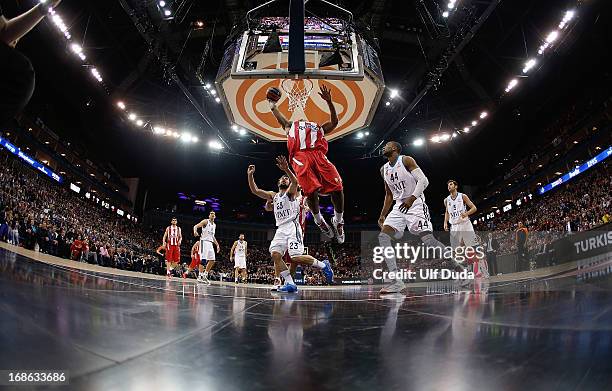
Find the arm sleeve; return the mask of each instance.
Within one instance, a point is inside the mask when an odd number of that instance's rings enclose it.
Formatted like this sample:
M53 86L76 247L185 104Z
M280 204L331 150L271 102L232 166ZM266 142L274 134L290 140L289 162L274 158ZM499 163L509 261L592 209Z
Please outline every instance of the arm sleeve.
M415 188L415 189L412 194L414 197L419 198L423 193L426 187L428 186L429 182L427 178L423 172L420 168L416 168L415 170L411 171L412 176L413 175L417 182Z

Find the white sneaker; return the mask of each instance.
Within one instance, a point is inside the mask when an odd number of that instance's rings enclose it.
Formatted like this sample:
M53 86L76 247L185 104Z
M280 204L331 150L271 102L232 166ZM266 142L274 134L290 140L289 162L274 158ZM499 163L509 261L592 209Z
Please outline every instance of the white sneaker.
M337 222L335 217L336 216L332 217L332 224L333 230L339 244L340 244L344 243L345 239L345 235L343 227L344 226L344 222Z
M274 283L274 284L270 289L270 291L277 292L280 287L282 286L282 282L280 278L275 278Z
M198 282L204 283L210 285L210 282L207 277L207 276L203 274L205 273L201 273L198 277Z
M401 280L398 279L393 282L380 290L380 294L386 294L399 293L406 288L406 287L405 283Z
M321 224L319 225L315 220L315 223L323 233L325 235L330 239L334 237L334 233L333 229L329 226L325 220L323 219Z

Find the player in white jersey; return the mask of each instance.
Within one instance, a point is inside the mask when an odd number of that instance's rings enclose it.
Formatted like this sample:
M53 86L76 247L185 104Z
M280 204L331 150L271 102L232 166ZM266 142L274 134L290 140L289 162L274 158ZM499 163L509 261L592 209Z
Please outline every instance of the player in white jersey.
M277 228L269 249L274 263L275 269L279 271L279 275L284 279L285 283L278 291L287 293L296 292L297 288L287 266L282 259L284 253L288 252L291 257L300 260L309 261L311 265L323 269L329 266L308 255L304 255L303 233L298 220L299 206L297 198L297 190L298 186L297 179L289 167L285 157L281 156L276 159L277 165L285 174L278 181L278 192L261 190L256 184L254 179L255 165L250 165L247 171L249 187L253 194L267 201L272 201L273 211L276 221Z
M247 243L244 239L246 238L244 234L239 234L239 240L235 241L230 251L230 260L234 259L235 267L234 265L235 273L235 283L239 283L239 273L242 278L242 282L246 283L247 279L247 269L246 265L247 251Z
M429 183L427 178L414 159L409 156L401 155L401 144L390 140L383 148L383 155L389 160L381 169L381 174L384 180L385 196L383 207L378 222L381 229L379 236L379 242L382 247L392 247L391 238L400 239L406 227L410 233L419 237L426 247L439 247L444 251L444 245L433 236L429 212L423 192ZM380 290L381 294L401 292L406 287L402 279L397 279L389 285ZM397 272L397 267L395 255L384 258L390 272ZM393 201L396 202L389 214Z
M216 253L220 253L220 246L215 236L216 228L215 217L216 219L216 212L210 211L208 219L204 219L193 227L194 236L200 236L200 256L201 262L199 269L198 281L210 284L208 278L208 274L214 265L216 259L214 246L216 246ZM198 235L198 229L202 228L201 235ZM202 263L206 262L205 270Z
M452 179L447 181L447 186L449 194L444 201L445 208L444 227L444 231L449 231L449 222L450 224L450 242L451 246L454 250L462 246L475 249L479 242L469 217L478 211L476 207L467 195L462 193L458 192L458 182ZM478 263L475 267L475 274L480 270L485 277L488 277L488 269L486 266L486 260L482 257L478 257Z

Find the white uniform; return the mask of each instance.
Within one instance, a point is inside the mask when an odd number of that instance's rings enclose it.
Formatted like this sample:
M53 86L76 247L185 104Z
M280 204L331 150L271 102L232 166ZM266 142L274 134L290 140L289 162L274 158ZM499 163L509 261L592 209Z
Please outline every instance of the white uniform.
M277 252L283 255L288 251L290 256L294 256L303 255L304 251L303 238L302 230L299 221L299 200L295 199L291 200L285 192L279 193L274 196L273 203L273 212L275 216L277 228L269 249L270 253Z
M247 242L238 240L236 243L236 248L235 246L234 254L235 268L246 269L246 252Z
M461 242L463 241L464 246L475 247L478 243L472 224L469 218L462 218L460 214L467 211L466 205L463 200L463 194L458 192L454 200L450 194L445 200L446 211L449 213L450 233L450 237L451 247L454 248L461 246Z
M428 208L426 204L424 194L416 199L409 210L405 213L399 210L402 204L414 191L417 182L414 177L403 164L403 155L400 155L393 166L388 162L382 167L381 171L385 181L392 193L395 204L392 210L385 219L384 224L393 228L399 233L403 233L406 227L411 234L417 234L421 232L432 232L432 226Z
M216 260L215 255L214 241L216 226L216 224L208 220L207 225L202 228L200 243L200 259L203 261L212 261Z

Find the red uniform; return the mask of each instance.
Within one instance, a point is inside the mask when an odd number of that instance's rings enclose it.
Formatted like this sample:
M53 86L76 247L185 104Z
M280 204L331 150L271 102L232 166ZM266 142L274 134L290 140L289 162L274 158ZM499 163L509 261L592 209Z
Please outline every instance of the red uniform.
M180 260L180 251L181 231L180 227L173 226L169 226L166 230L166 248L165 257L166 261L173 263L178 263Z
M288 132L287 139L287 146L291 163L303 192L307 196L318 190L322 194L328 194L332 192L343 190L342 180L335 166L327 159L326 154L328 150L328 143L324 136L323 131L317 123L305 121L294 121Z
M189 268L192 269L197 269L200 264L200 257L199 252L194 252L196 253L192 254L192 259Z

